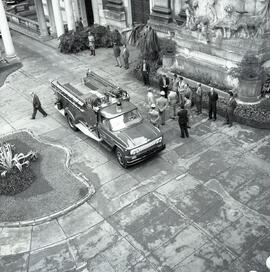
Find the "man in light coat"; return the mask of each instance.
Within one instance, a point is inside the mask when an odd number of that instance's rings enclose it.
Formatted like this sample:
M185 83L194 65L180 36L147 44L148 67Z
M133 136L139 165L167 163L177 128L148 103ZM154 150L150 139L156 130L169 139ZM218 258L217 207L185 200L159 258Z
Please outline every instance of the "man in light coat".
M165 92L163 91L160 92L160 96L156 101L156 105L159 112L160 117L161 121L161 125L165 125L166 110L168 106L168 101L166 97L165 99Z

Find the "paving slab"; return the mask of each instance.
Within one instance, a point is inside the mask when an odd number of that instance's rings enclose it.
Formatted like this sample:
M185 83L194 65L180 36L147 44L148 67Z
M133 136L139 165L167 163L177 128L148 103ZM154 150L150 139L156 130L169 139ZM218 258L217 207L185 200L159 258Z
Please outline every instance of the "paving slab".
M28 272L28 266L29 256L29 252L25 252L27 253L21 253L13 255L0 256L0 271L3 272Z
M270 271L266 269L266 261L268 257L269 259L270 253L270 237L269 235L265 237L264 237L257 243L251 246L249 250L243 254L242 258L243 262L252 262L253 268L254 269L256 268L257 271Z
M131 267L143 259L143 257L126 239L122 239L118 241L114 244L114 245L103 252L103 255L105 258L110 264L116 272L129 271Z
M117 232L113 229L111 225L104 221L103 221L97 225L78 235L70 239L69 240L70 249L78 267L85 264L90 260L100 253L105 251L106 249L111 247L121 238Z
M201 185L201 182L197 179L188 174L180 178L173 179L156 190L157 193L165 197L172 203L176 203L181 200L186 196L192 193L197 187Z
M135 231L130 232L126 237L127 240L137 248L145 253L145 255L160 247L167 242L179 232L186 227L186 223L184 218L171 209L169 208L155 217L149 217L144 220L144 225L139 229Z
M73 145L72 146L72 155L70 163L72 167L72 168L76 168L78 169L84 165L84 167L87 167L93 169L107 162L109 158L107 158L85 142L78 142Z
M195 177L205 182L209 180L214 178L218 178L221 174L234 165L238 160L238 158L232 157L225 157L224 154L216 149L210 149L205 152L204 153L199 155L200 159L191 164L191 165L189 169L189 173Z
M128 271L133 272L154 272L158 271L154 269L154 268L148 260L145 259L139 262L134 266L129 269Z
M118 212L112 217L109 220L114 227L118 229L123 236L128 234L132 234L139 230L143 227L149 225L152 219L163 213L167 208L166 204L162 201L152 194L148 194L129 205Z
M258 218L250 217L243 216L238 219L232 223L229 227L225 228L217 237L219 241L225 245L231 250L240 256L244 252L247 250L261 238L266 235L270 233L270 229L265 220L259 220Z
M57 220L63 231L67 237L70 237L82 232L83 232L89 229L95 225L103 221L103 219L89 204L85 203L69 213L65 215L58 218Z
M189 272L193 271L200 272L223 272L227 270L232 262L236 258L223 248L210 242L207 243L175 267L174 266L173 272Z
M99 272L103 271L110 272L115 272L114 268L112 266L109 262L105 257L103 253L101 253L99 254L90 260L89 261L87 264L87 272Z
M240 207L235 207L234 203L233 203L226 201L227 202L222 202L218 205L214 206L201 216L199 217L195 220L198 225L209 233L214 236L216 236L222 231L229 226L238 219L243 216L243 213Z
M119 178L126 173L128 173L128 170L126 170L120 166L116 160L114 162L113 160L105 163L97 167L90 172L88 170L87 175L87 176L91 181L94 185L96 189L113 180ZM127 183L128 178L125 182Z
M0 238L0 256L13 255L30 251L30 243L31 237L32 227L22 227L20 228L3 228Z
M218 207L222 205L223 204L222 199L219 195L214 193L214 192L209 191L204 185L198 185L192 192L184 197L175 204L176 207L182 212L190 218L194 220L198 218L208 211L210 209L213 207Z
M171 271L176 265L180 263L186 258L196 251L209 241L206 236L193 226L189 226L181 231L168 242L157 249L151 253L148 257L149 260L154 266L158 267L158 270L163 272L167 271Z
M68 271L70 272L75 270L76 266L76 264L71 253L67 242L63 242L56 245L39 250L31 252L30 257L29 264L29 268L28 272L38 272L59 271Z
M33 227L32 235L31 240L31 250L34 250L42 248L59 242L65 239L67 237L66 236L56 220L52 220L52 221L42 224Z

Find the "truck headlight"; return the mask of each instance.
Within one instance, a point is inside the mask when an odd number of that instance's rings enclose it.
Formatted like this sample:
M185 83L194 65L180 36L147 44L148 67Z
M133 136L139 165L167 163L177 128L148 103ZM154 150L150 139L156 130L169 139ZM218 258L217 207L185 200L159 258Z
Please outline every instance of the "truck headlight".
M136 148L130 151L131 156L132 155L135 155L139 153L140 152L140 148Z
M160 137L157 139L155 141L156 144L161 143L163 139L162 135L161 137Z

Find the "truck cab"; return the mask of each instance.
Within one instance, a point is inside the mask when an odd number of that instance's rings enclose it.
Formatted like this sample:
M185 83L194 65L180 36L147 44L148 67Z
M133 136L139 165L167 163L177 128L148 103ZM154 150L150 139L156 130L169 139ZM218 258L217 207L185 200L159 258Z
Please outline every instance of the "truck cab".
M92 81L87 75L87 81L83 80L83 83L73 85L69 83L62 84L57 81L53 81L51 85L56 97L55 108L64 116L65 116L70 127L75 131L79 130L111 151L115 152L117 160L121 166L126 168L130 165L137 163L164 149L163 136L160 130L144 119L135 105L130 102L127 92L123 90L120 92L118 87L92 74L91 75Z

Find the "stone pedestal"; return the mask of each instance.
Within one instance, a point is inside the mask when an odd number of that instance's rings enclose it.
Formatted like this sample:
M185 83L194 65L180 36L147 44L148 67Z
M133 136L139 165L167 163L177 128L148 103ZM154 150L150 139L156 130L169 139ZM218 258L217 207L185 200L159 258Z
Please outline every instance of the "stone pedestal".
M170 5L170 1L166 0L154 0L154 1L151 14L150 15L150 21L157 21L161 23L168 23L172 21L172 14Z
M252 80L239 80L239 86L237 89L237 95L239 100L243 102L253 103L259 100L261 96L262 82L262 81L258 79L254 79Z
M108 0L108 2L105 7L104 10L104 16L106 20L106 24L110 26L119 30L125 29L127 26L126 19L126 15L125 8L123 4L122 0Z

